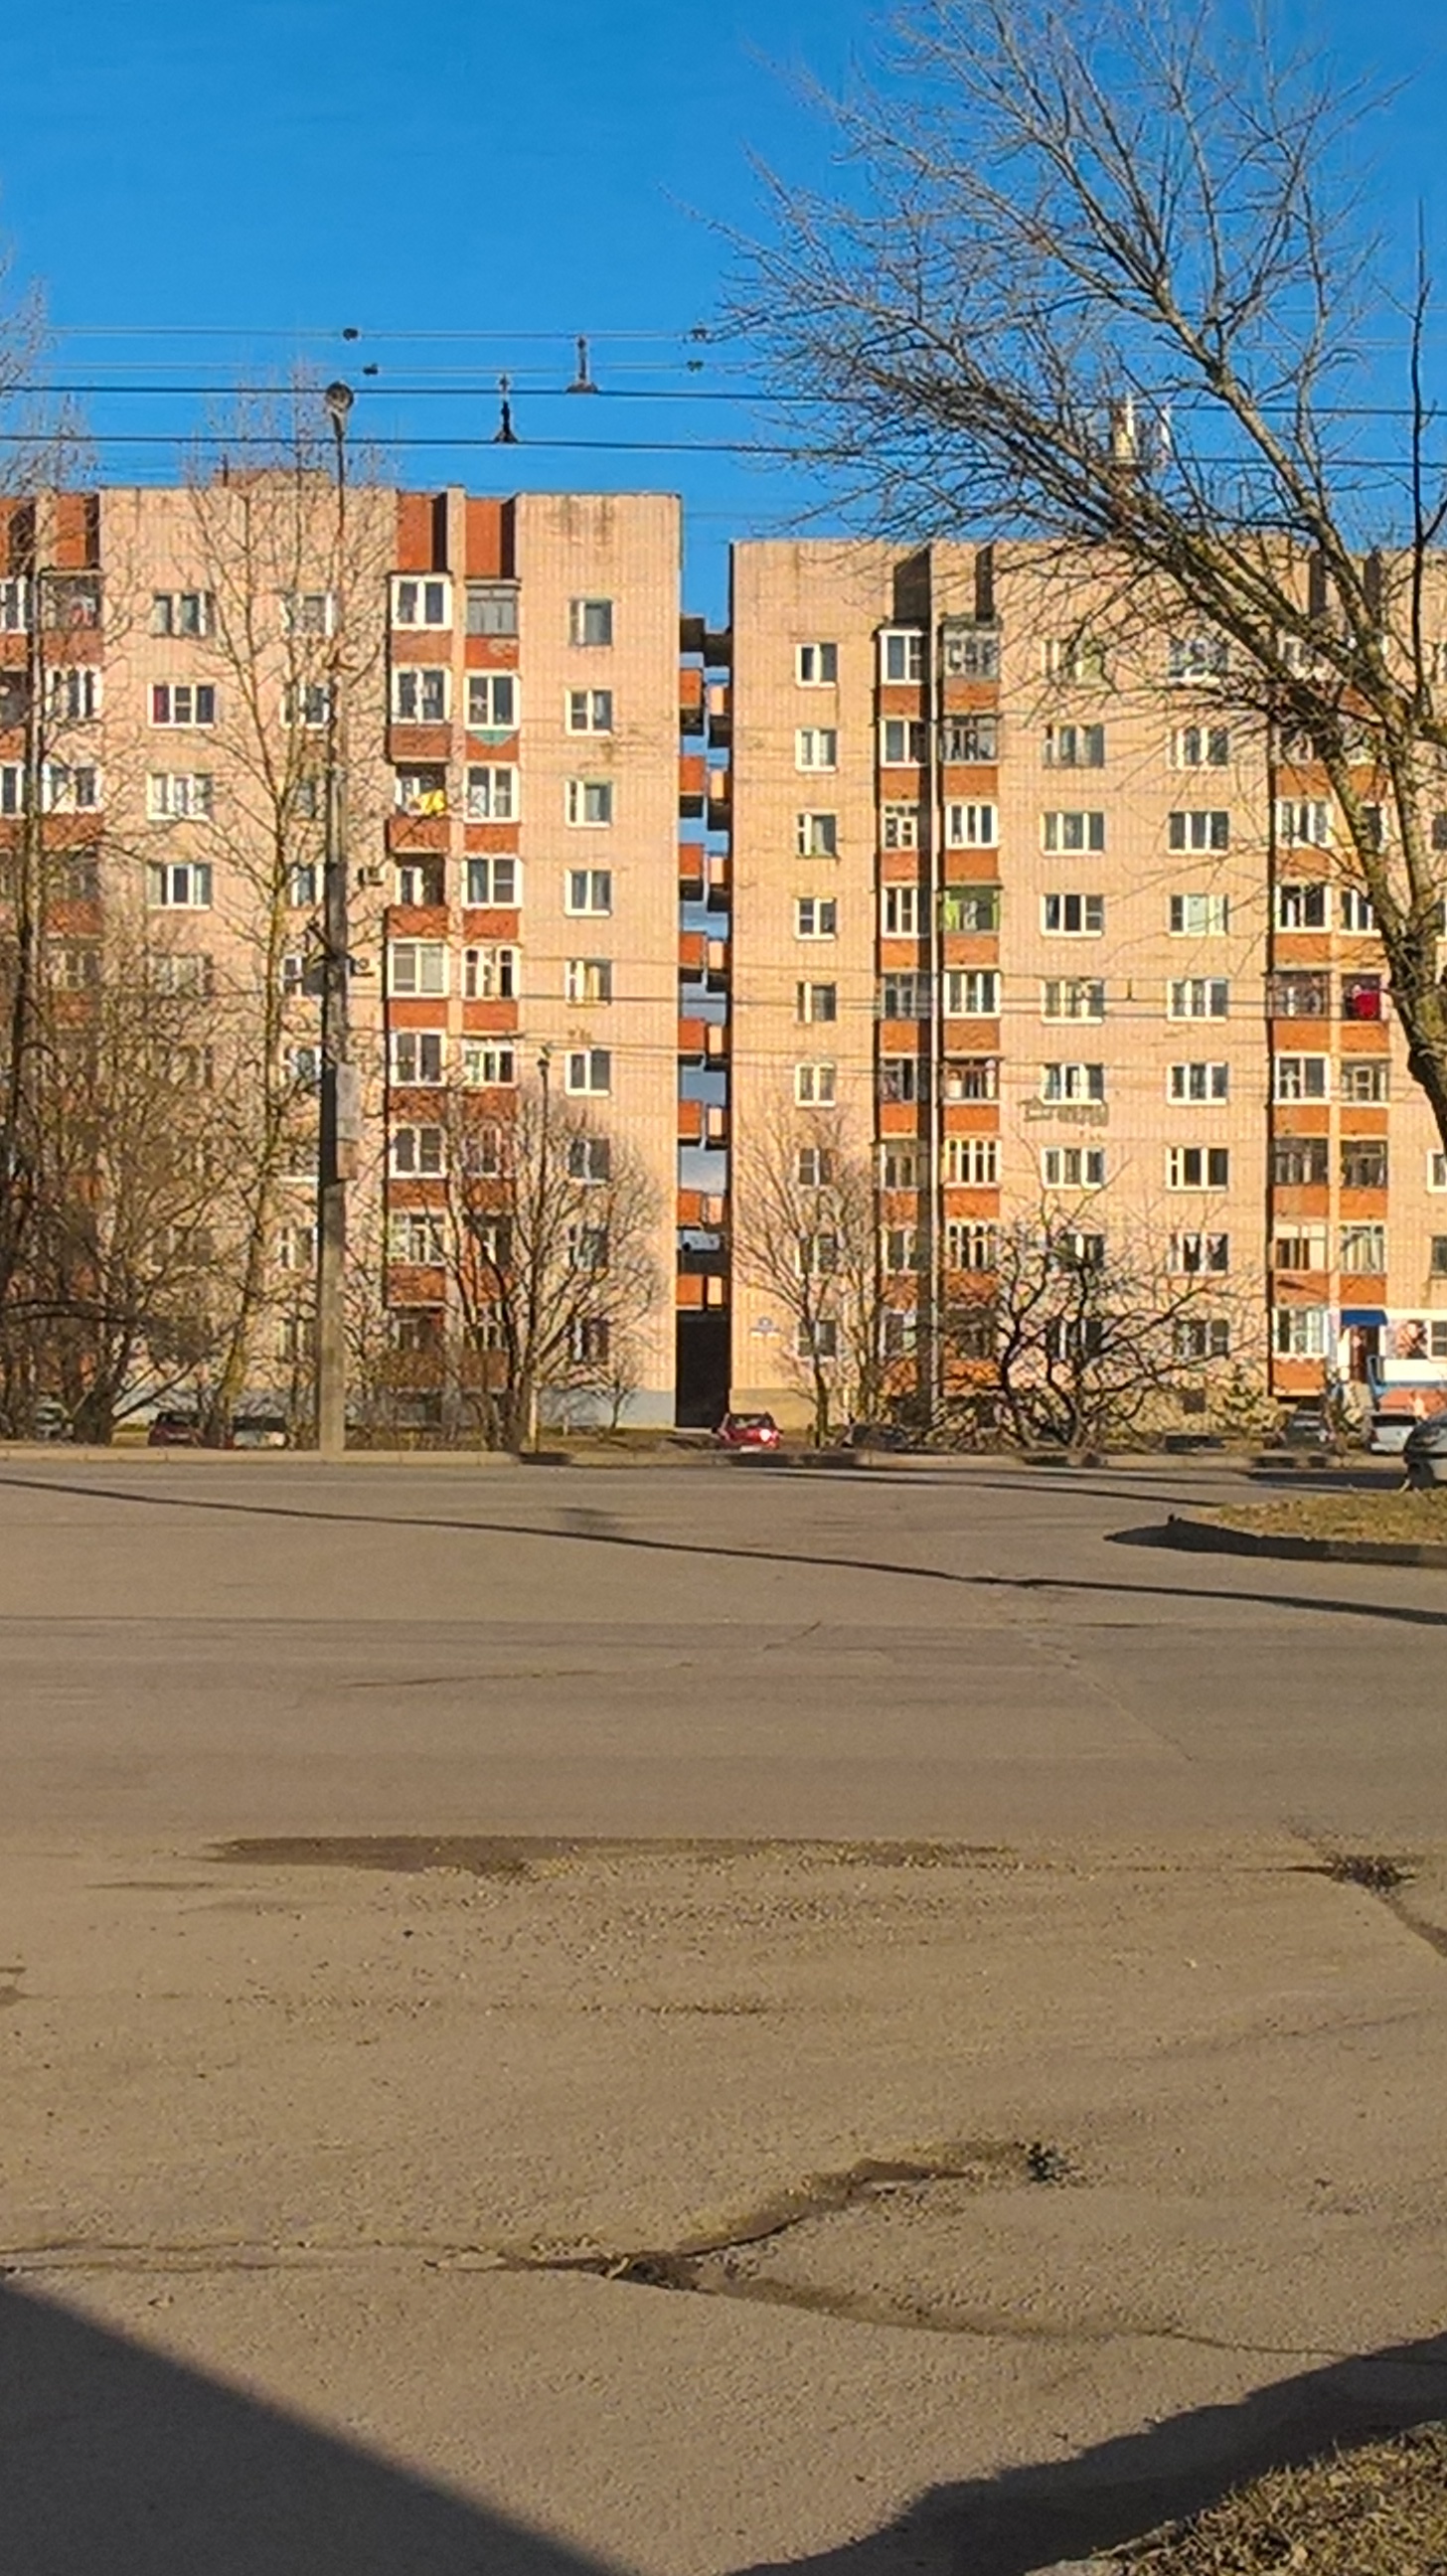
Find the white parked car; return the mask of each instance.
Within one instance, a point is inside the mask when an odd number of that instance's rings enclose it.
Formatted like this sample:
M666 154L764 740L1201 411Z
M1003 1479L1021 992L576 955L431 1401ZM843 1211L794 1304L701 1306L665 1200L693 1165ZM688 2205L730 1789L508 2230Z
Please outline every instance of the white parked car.
M1377 1411L1371 1416L1368 1446L1373 1455L1400 1455L1415 1424L1415 1418L1410 1412L1398 1411Z

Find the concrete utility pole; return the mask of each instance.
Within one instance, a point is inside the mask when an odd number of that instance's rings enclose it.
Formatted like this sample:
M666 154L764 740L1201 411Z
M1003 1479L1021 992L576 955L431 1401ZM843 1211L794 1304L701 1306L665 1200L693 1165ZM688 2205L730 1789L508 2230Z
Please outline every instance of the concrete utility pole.
M347 1376L345 1319L347 1182L355 1173L358 1132L358 1081L348 1053L349 955L348 866L345 841L341 668L345 615L346 471L345 436L354 395L347 383L329 384L323 396L335 443L336 559L328 681L324 832L320 1126L317 1203L316 1424L318 1450L323 1457L341 1457L346 1447Z

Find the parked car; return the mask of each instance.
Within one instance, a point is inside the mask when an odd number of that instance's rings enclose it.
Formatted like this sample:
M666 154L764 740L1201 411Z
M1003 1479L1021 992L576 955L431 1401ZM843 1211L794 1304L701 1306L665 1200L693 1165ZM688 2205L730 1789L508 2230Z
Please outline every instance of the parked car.
M1447 1485L1447 1413L1439 1413L1413 1424L1402 1451L1408 1486L1423 1489L1438 1485Z
M844 1435L842 1444L845 1448L899 1453L908 1451L914 1445L908 1432L898 1423L859 1420L851 1423Z
M236 1450L285 1449L289 1444L289 1432L286 1417L278 1413L255 1412L237 1415L233 1421L229 1446Z
M204 1445L200 1424L194 1415L177 1408L166 1408L158 1411L154 1417L147 1435L147 1447L198 1447Z
M36 1400L33 1417L34 1437L41 1442L68 1442L73 1436L72 1426L66 1408L58 1398L41 1397Z
M780 1431L774 1417L769 1412L729 1412L723 1418L715 1434L716 1444L731 1450L776 1449L780 1442Z
M1281 1423L1278 1437L1281 1444L1289 1448L1315 1448L1330 1449L1334 1444L1334 1434L1329 1420L1320 1405L1300 1404L1291 1408Z
M1375 1411L1371 1417L1368 1442L1369 1451L1379 1455L1400 1455L1414 1426L1414 1417L1409 1411Z

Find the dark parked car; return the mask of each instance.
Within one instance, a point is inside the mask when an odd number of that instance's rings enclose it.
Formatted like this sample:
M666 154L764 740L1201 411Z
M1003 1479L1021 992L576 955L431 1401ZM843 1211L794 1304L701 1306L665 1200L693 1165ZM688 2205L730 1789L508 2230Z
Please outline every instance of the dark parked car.
M1427 1488L1447 1484L1447 1413L1438 1413L1414 1424L1402 1451L1408 1486L1416 1488Z
M716 1444L734 1450L776 1449L780 1442L779 1426L769 1412L731 1412L725 1415L715 1434Z
M844 1435L843 1446L853 1449L905 1453L913 1446L910 1436L904 1428L894 1423L862 1420L851 1423Z
M196 1447L204 1445L201 1427L195 1416L178 1408L158 1410L147 1434L148 1447Z
M1334 1444L1334 1435L1330 1422L1320 1406L1301 1404L1291 1408L1280 1426L1279 1437L1281 1444L1291 1448L1331 1448Z

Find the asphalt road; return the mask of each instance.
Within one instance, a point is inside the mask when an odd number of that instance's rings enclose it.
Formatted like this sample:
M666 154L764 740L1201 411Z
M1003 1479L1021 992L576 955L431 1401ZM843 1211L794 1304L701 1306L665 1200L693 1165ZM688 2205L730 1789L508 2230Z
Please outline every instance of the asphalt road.
M85 1462L0 1461L0 1613L5 1641L0 1741L7 1830L223 1836L433 1832L934 1838L1289 1832L1358 1843L1447 1834L1447 1583L1439 1573L1192 1558L1148 1543L1169 1510L1243 1489L1220 1468L1056 1475L982 1463L962 1471L797 1475L734 1465L601 1469L325 1466L306 1460Z

